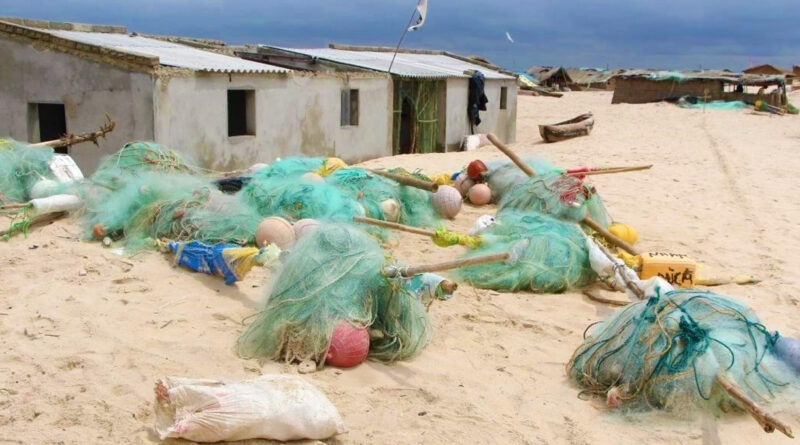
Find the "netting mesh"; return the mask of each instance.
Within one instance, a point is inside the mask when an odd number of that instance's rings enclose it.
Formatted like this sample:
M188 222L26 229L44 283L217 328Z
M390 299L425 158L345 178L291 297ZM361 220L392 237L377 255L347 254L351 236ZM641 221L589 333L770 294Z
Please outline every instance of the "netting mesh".
M0 202L15 203L28 201L31 197L30 192L34 184L43 179L52 179L53 177L49 169L49 164L53 156L53 148L31 148L24 144L11 140L3 140L0 146Z
M426 310L420 299L407 290L399 280L386 278L383 273L387 258L375 240L352 226L332 223L321 226L316 232L299 240L287 258L268 295L263 309L238 340L237 351L243 358L264 358L289 361L313 360L323 364L334 327L342 321L370 328L370 356L375 359L389 361L407 358L419 353L427 342L430 326Z
M528 176L517 166L511 161L506 160L504 161L495 161L487 163L487 172L483 175L492 192L492 198L496 203L511 190L527 180ZM541 158L531 157L527 157L522 160L532 168L537 175L541 175L559 171L554 164L547 160Z
M481 236L482 240L480 247L469 252L466 257L503 252L511 252L514 258L507 262L483 264L467 267L454 271L455 276L479 288L508 291L529 290L535 292L552 293L563 292L569 289L582 287L593 281L596 277L589 264L588 252L585 246L585 236L577 225L563 222L542 214L506 210L500 217L497 224Z
M277 177L283 178L298 177L306 173L318 171L324 165L326 158L322 157L290 157L285 159L279 160L262 169L257 172L257 176L262 179Z
M713 293L694 290L670 291L627 306L593 328L583 344L575 352L567 367L570 377L587 392L608 397L610 390L618 401L629 407L652 407L673 410L684 410L693 406L724 410L731 400L714 382L720 372L738 384L745 393L757 402L770 401L776 391L795 379L771 351L775 340L747 306L733 299Z
M92 176L92 181L97 184L112 189L123 186L128 177L132 174L150 172L173 173L199 173L199 169L189 164L183 156L167 148L153 142L136 141L126 144L116 153L103 160Z

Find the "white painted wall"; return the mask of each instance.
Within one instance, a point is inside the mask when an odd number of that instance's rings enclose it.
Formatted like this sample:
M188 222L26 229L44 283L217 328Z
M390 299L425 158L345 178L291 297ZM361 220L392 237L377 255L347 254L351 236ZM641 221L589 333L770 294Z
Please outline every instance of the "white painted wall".
M158 79L156 89L156 120L155 135L156 141L188 154L206 167L218 170L232 170L242 168L257 162L269 162L279 157L303 155L310 156L338 156L350 163L391 154L390 97L388 76L378 75L310 74L296 73L276 75L210 74L196 75ZM227 137L227 89L255 89L256 101L256 135ZM340 91L344 88L359 88L359 126L340 127Z
M148 140L153 139L152 75L121 70L105 64L50 50L19 41L0 39L0 54L2 58L0 65L0 137L9 137L23 141L38 142L38 133L31 137L28 119L28 103L37 102L63 103L65 107L67 132L78 133L97 130L104 122L106 113L117 123L116 130L99 141L99 148L90 143L77 145L71 148L69 152L85 174L91 174L103 156L114 153L131 140L143 139Z
M480 112L481 124L475 128L475 133L495 133L500 140L506 143L512 143L516 141L517 89L516 80L505 80L487 79L485 83L485 93L488 99L487 110ZM447 80L447 113L446 142L449 150L457 150L460 145L463 136L470 134L470 127L467 115L468 87L468 79L452 78ZM500 110L500 90L503 85L508 88L506 110Z

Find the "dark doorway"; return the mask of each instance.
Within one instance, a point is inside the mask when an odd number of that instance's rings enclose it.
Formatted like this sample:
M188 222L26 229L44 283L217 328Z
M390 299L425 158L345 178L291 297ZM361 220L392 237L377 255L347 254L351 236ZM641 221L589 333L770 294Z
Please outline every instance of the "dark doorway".
M409 154L413 152L414 134L413 128L415 120L414 119L414 107L409 98L404 98L402 103L400 127L400 154Z
M255 135L255 90L228 90L228 98L227 102L228 108L228 136L232 136Z
M37 105L37 109L39 128L39 141L46 141L58 139L67 133L65 112L65 108L63 104L47 104L41 103ZM55 148L55 153L67 154L67 147Z

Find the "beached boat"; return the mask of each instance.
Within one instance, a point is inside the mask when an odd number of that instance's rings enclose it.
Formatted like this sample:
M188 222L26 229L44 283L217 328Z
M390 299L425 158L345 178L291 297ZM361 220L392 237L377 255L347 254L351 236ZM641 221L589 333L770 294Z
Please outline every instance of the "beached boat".
M591 112L583 114L569 120L550 125L539 125L539 131L542 138L549 143L556 142L580 136L585 136L589 134L594 124L594 120Z

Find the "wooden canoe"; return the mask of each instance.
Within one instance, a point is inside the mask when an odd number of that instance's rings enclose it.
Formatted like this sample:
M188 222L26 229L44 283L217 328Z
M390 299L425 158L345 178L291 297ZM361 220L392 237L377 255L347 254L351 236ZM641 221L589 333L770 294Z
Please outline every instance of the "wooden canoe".
M592 113L586 113L565 121L550 125L539 125L539 131L542 138L549 143L556 142L580 136L585 136L589 134L593 127L594 121Z

